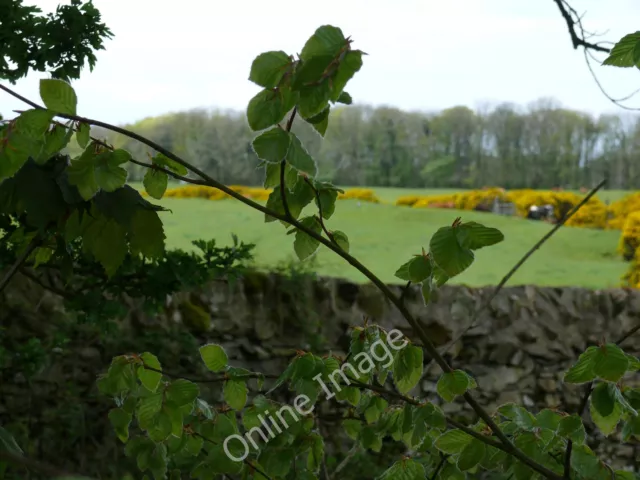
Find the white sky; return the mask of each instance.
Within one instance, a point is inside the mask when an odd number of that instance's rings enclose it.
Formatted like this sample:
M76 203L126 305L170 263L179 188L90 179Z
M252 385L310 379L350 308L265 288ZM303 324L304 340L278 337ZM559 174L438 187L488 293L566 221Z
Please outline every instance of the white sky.
M336 25L355 40L354 46L367 52L362 69L347 88L357 103L393 105L408 110L435 110L463 104L474 108L489 102L509 101L524 105L541 97L554 97L564 106L594 113L619 110L602 96L591 78L581 52L573 50L564 22L553 0L277 0L269 2L262 0L194 0L168 1L146 0L93 0L115 35L99 55L95 71L86 71L74 85L79 96L79 114L114 123L125 123L153 115L199 107L243 109L259 88L247 80L252 59L265 50L281 50L295 54L320 24ZM639 28L640 0L571 0L578 12L588 12L583 23L592 31L608 32L601 39L616 41ZM594 66L612 96L623 96L640 87L639 70ZM18 82L16 91L38 101L38 79L45 75L35 74ZM0 112L6 115L25 106L0 91ZM59 0L27 0L24 4L34 4L47 11L54 9ZM640 95L634 105L640 106Z

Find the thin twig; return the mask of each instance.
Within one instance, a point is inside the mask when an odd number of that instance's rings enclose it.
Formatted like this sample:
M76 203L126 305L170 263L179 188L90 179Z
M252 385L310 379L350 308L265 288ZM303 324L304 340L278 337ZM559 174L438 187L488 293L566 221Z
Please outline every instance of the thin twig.
M160 373L170 378L186 380L195 383L216 383L223 382L231 378L225 375L213 378L200 378L190 377L178 374L170 373L164 370L154 368L149 366L143 362L143 367L148 370ZM237 379L267 378L274 379L279 377L277 375L256 373L257 372L251 372L247 374L237 375L232 378Z
M442 453L440 453L441 458L439 463L438 464L431 477L430 476L430 480L436 480L438 476L439 473L443 467L447 460L448 456Z
M341 472L347 465L355 455L360 449L360 445L357 443L353 445L353 446L342 461L336 468L331 476L331 480L335 480L337 474Z
M40 278L32 272L25 268L20 268L19 270L21 274L33 281L43 288L67 300L71 300L74 296L68 292L46 283Z
M574 49L578 48L581 46L587 49L603 52L610 52L610 49L588 42L577 34L575 27L577 23L572 17L568 9L574 10L563 0L553 0L559 9L566 23L567 27Z

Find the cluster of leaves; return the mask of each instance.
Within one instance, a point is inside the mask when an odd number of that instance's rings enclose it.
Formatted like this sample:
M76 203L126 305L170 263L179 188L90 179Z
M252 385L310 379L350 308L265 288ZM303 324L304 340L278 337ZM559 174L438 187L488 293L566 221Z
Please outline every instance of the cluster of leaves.
M504 235L497 229L490 227L486 227L476 222L470 222L462 223L458 217L450 226L441 227L432 237L429 244L429 251L422 250L422 254L416 255L397 270L395 274L398 278L412 283L421 285L424 300L428 303L433 293L450 279L460 274L472 265L475 257L474 251L484 247L496 244L504 240Z
M27 75L30 69L39 72L51 71L55 78L67 79L78 78L82 68L87 61L92 71L96 61L94 51L103 49L103 42L112 36L111 32L101 20L101 15L90 1L72 0L69 5L59 5L54 13L39 15L41 11L38 7L22 5L22 0L10 0L2 4L2 21L0 25L0 36L2 47L0 54L0 77L13 82Z

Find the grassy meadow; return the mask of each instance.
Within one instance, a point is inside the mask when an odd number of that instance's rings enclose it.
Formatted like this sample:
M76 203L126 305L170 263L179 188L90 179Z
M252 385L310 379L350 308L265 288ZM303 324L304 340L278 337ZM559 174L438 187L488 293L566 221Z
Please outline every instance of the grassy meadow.
M336 212L329 222L329 228L346 231L350 239L352 253L386 282L393 283L399 282L393 275L398 266L428 245L430 236L440 227L451 223L456 216L461 216L464 221L474 220L500 229L505 235L504 243L477 251L476 262L453 282L475 286L496 285L529 248L552 227L546 223L479 212L398 207L391 204L398 196L415 193L444 193L448 190L420 190L375 188L376 192L385 204L359 203L354 200L340 200ZM286 235L284 227L278 222L265 224L262 214L232 199L217 201L197 199L167 199L158 202L172 211L161 213L169 247L191 249L191 240L214 238L221 244L229 244L233 232L243 241L256 244L256 265L268 269L296 260L292 247L293 237ZM513 285L532 284L552 286L579 286L593 288L616 287L628 265L615 253L620 232L563 227L519 270L508 284ZM346 278L356 281L366 281L364 277L334 253L322 247L313 260L313 267L319 274ZM622 196L625 192L610 191L600 197L613 200Z

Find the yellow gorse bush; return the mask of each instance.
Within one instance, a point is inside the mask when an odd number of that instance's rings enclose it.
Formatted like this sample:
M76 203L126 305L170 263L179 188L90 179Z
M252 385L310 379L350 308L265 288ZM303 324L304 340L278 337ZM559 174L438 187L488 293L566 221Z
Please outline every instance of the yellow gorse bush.
M367 202L376 203L380 203L380 199L376 196L374 191L371 189L357 188L352 189L344 190L344 193L338 193L338 200L349 200L354 199Z
M211 200L221 200L231 198L228 194L216 188L198 185L185 185L165 190L164 198L201 198ZM377 203L381 202L372 189L363 189L358 188L346 190L344 194L339 193L338 199L355 199L368 202ZM266 201L273 190L256 187L252 187L233 185L228 187L246 197L258 200ZM147 195L145 191L142 195Z

